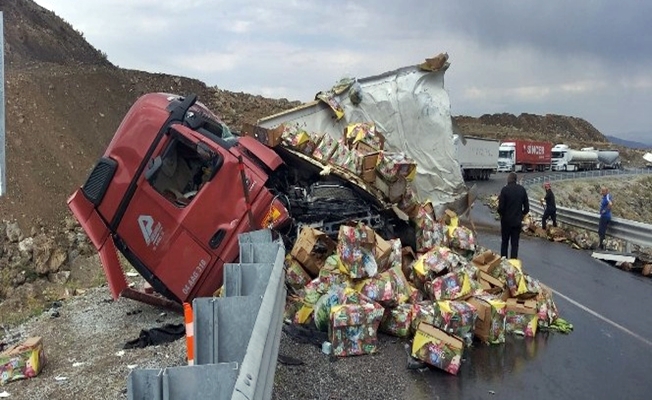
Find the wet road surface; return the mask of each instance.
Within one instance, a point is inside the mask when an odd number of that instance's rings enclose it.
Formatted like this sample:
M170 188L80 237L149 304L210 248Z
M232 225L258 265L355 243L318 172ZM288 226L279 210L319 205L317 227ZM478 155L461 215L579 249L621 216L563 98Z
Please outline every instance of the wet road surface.
M423 373L428 395L423 398L441 399L652 399L652 380L649 372L652 367L652 314L645 308L652 295L652 279L625 272L592 258L590 251L575 250L563 244L522 236L519 254L525 271L555 291L554 298L561 316L574 325L574 331L568 335L552 332L538 332L535 338L520 338L507 334L507 344L490 346L479 344L466 351L458 377L434 369ZM497 251L500 247L499 231L485 228L479 232L478 243ZM506 181L500 175L489 181L479 183L479 193L497 193ZM497 229L498 224L485 206L477 203L473 213L474 220L493 224Z

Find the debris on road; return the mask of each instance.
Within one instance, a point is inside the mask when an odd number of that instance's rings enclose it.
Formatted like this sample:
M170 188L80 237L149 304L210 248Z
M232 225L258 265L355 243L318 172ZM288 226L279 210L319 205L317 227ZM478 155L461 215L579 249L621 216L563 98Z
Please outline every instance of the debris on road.
M412 340L410 356L455 375L462 364L463 351L473 345L473 339L489 344L504 343L506 333L533 338L540 329L552 329L568 333L572 328L564 321L556 322L559 316L551 290L523 271L520 260L508 260L476 244L473 232L459 225L456 214L448 212L448 218L436 218L432 210L420 214L420 218L426 217L430 222L423 227L437 240L421 242L426 243L414 257L410 257L398 238L386 239L363 223L342 225L336 242L316 247L317 241L297 240L286 259L286 266L294 270L286 276L289 291L285 315L287 324L312 328L327 333L334 355L340 357L376 353L377 331ZM321 231L306 227L299 237L325 237ZM311 280L301 288L297 275L303 283L307 275ZM415 368L414 363L408 362L408 368ZM293 257L299 254L304 263ZM310 265L310 269L304 267L303 263ZM417 208L428 209L421 204Z
M17 380L35 377L40 373L46 363L46 358L41 337L30 337L21 343L11 346L0 354L0 386L9 382Z
M594 250L591 257L609 262L613 265L625 271L638 271L644 276L650 276L652 272L652 249L632 245L633 250L629 252L624 251L628 246L625 241L615 238L606 238L605 243L606 250L598 250L598 237L596 232L592 232L582 229L563 226L563 224L557 227L548 226L546 230L542 228L539 220L526 215L523 221L523 232L530 235L560 243L565 243L575 249L588 250ZM498 206L498 195L492 195L484 199L484 204L495 212ZM496 214L496 219L500 218Z
M592 253L592 257L598 259L606 261L612 261L618 263L626 262L632 264L637 261L635 255L603 251L595 251Z

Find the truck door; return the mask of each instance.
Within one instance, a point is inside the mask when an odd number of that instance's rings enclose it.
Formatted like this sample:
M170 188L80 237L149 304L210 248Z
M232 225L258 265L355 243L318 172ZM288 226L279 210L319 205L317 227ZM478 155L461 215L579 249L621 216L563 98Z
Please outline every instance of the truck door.
M238 185L238 161L226 150L209 141L204 141L189 128L179 125L173 125L165 142L146 168L117 232L132 255L134 266L159 292L182 301L200 295L209 295L221 285L224 259L218 256L231 237L237 234L236 229L246 210L244 199L236 194L242 193L242 184ZM227 259L233 254L225 254Z

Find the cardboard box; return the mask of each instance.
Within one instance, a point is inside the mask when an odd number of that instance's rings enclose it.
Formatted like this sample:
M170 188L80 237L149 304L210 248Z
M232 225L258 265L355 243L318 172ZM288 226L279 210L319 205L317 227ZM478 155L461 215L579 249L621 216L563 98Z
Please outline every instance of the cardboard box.
M337 252L343 265L343 271L353 279L372 277L378 273L378 266L375 258L373 252L375 245L375 233L372 228L361 223L355 226L341 225L338 236L337 248Z
M298 261L288 254L285 259L284 263L285 267L285 281L288 286L296 290L304 288L311 280L310 276L304 269Z
M369 183L375 183L376 179L376 173L375 168L370 168L372 169L363 170L361 174L361 177L364 182Z
M422 301L412 304L413 310L413 317L412 321L411 326L412 333L416 334L419 326L422 322L432 325L434 321L435 309L434 302L427 300L422 300Z
M401 199L405 192L407 187L407 182L403 176L399 176L392 182L386 181L380 174L376 173L375 185L377 189L381 191L385 197L389 200L390 203L397 203Z
M464 301L447 301L442 301L434 302L434 308L435 312L434 316L433 325L447 332L462 338L471 337L477 317L477 309L471 304Z
M370 227L361 223L353 226L349 225L341 225L338 234L338 242L343 242L355 244L366 249L371 250L376 246L376 235L374 230Z
M379 174L388 182L392 182L401 177L405 178L408 181L412 181L416 175L416 171L417 165L415 161L408 157L404 153L398 152L381 152L379 156L376 168Z
M471 293L471 284L469 275L463 270L458 270L435 278L431 281L427 281L424 285L424 289L429 298L434 301L463 299L463 298Z
M538 325L537 301L533 299L525 300L520 300L511 298L506 300L506 332L517 334L527 337L535 337Z
M461 362L464 347L463 340L457 336L451 335L429 324L422 322L419 325L413 341L412 352L412 356L418 359L454 375L458 373Z
M333 138L328 134L324 134L316 145L311 156L315 159L324 163L328 162L332 155L336 150L339 144L337 140Z
M11 346L0 354L0 386L12 381L34 377L38 375L42 369L46 361L43 345L41 337L30 337L22 343Z
M361 155L362 159L361 163L363 170L371 169L375 169L377 164L380 152L369 145L363 142L357 142L352 148L357 151Z
M554 302L553 297L552 290L543 284L540 284L541 289L539 293L536 297L538 314L538 327L548 327L559 315L556 305Z
M392 244L378 235L373 235L375 236L375 240L374 255L380 270L387 270L389 257L392 251Z
M479 271L479 281L483 289L488 292L494 294L501 294L505 291L508 295L510 293L506 289L506 283L498 279L483 271Z
M335 242L327 236L327 234L316 229L308 227L303 227L291 251L291 255L302 264L305 269L314 277L317 276L327 257L331 255L335 250L336 246Z
M374 302L362 300L360 304L348 304L331 307L329 330L329 338L332 344L333 354L338 357L369 354L375 353L377 348L377 331L384 313L384 308Z
M395 280L388 270L373 277L364 279L356 282L354 287L355 291L384 306L394 306L398 304L400 294L396 289Z
M523 273L520 260L510 259L508 264L504 265L506 283L512 297L529 298L536 296L540 290L540 285L537 280Z
M470 297L466 301L475 307L477 311L477 317L474 329L474 333L477 338L486 343L492 344L505 343L505 326L506 302L494 296L487 295Z
M409 336L412 319L413 308L411 304L401 304L394 308L386 308L380 326L380 331L398 337L405 337Z
M417 260L417 256L415 254L413 250L410 246L406 246L401 248L401 269L405 277L410 276L412 269L413 263Z
M270 147L274 147L280 145L282 141L282 137L284 130L283 124L276 128L270 129L264 128L260 126L249 123L244 123L241 132L242 134L253 137L260 142Z
M343 138L348 146L355 146L359 143L361 143L376 151L383 150L386 139L380 132L376 130L375 124L372 122L367 122L363 123L354 123L350 124L344 129Z
M479 254L472 259L472 262L477 268L486 273L489 274L500 264L501 260L501 256L497 254L490 250L488 250Z

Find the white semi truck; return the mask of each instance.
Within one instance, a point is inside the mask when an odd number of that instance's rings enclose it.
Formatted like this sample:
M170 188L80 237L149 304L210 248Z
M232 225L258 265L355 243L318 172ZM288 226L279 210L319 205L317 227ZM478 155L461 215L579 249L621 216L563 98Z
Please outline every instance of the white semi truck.
M465 180L488 180L491 174L496 172L499 148L499 140L462 136L454 134L455 155L460 167L460 169Z
M568 145L562 144L557 144L552 149L552 164L551 169L554 171L568 171L591 170L599 169L600 164L598 154L594 149L592 150L585 149L581 150L573 150Z

